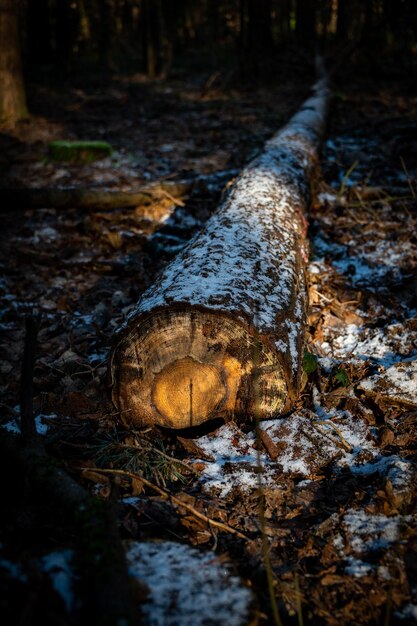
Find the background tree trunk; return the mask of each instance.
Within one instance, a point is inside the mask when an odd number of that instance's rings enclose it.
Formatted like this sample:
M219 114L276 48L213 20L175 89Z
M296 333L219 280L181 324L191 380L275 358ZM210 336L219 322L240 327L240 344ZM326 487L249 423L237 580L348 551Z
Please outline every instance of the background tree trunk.
M305 46L310 46L314 43L316 34L316 0L296 0L296 35L299 42Z
M243 75L249 78L258 78L266 75L270 69L271 63L271 56L273 47L272 42L271 0L241 0L240 9L240 19L241 31L240 38L242 54L241 58Z
M16 0L1 0L0 5L0 120L6 120L15 121L27 116L27 108L21 60L21 48L19 30L19 2Z
M112 3L108 0L101 0L99 3L99 20L100 26L98 35L99 47L99 55L100 63L105 70L110 69L112 65L112 46L113 32L112 23L114 19Z
M52 57L51 34L50 11L49 0L28 0L27 4L26 21L26 49L25 62L30 67L41 67L51 62Z
M348 11L347 0L338 0L337 11L337 37L340 42L344 42L347 40L349 28L348 19Z

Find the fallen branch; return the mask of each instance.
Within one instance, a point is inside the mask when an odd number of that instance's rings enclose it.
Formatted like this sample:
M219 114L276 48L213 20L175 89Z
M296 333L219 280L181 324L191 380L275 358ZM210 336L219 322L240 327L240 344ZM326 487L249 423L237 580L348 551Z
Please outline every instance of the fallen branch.
M228 189L220 206L197 237L180 253L142 297L134 311L116 337L109 367L113 401L129 422L140 427L156 424L171 428L181 428L198 425L215 417L248 419L257 413L261 419L289 412L299 394L307 306L306 263L307 257L305 213L310 203L310 185L317 163L318 148L324 129L328 96L326 82L323 78L314 86L314 93L281 131L268 141L262 154L248 165ZM255 407L255 378L259 387L259 404ZM255 369L254 354L257 350L259 355Z
M232 534L247 541L251 539L236 529L226 524L217 521L200 512L191 505L186 503L140 475L126 470L94 468L95 473L96 472L107 474L111 474L128 477L135 480L139 481L149 488L174 504L183 508L211 526ZM77 468L82 470L85 468Z
M353 449L351 445L345 440L340 431L330 420L312 420L311 423L312 427L320 434L324 437L331 441L333 444L347 452L351 453ZM332 436L327 432L319 427L318 424L332 427L338 436L340 438L338 439Z
M16 210L22 210L42 208L68 209L72 208L104 210L108 209L139 206L150 202L153 198L162 196L169 197L176 205L183 206L182 202L179 197L189 189L189 184L164 181L143 187L134 192L127 192L112 190L77 188L6 188L0 189L0 212L10 212Z
M353 447L349 444L342 434L339 428L330 420L321 420L317 423L324 425L330 426L336 433L340 439L341 442L346 451L350 453L353 451Z

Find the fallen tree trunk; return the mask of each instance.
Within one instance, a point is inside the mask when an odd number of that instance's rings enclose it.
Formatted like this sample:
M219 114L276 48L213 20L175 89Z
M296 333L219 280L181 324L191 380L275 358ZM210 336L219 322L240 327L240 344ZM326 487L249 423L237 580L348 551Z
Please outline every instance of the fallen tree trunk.
M314 87L314 93L281 131L266 143L263 153L249 164L229 188L221 204L198 236L166 268L151 288L147 290L117 336L110 360L112 397L124 421L136 425L156 424L171 428L196 426L215 417L231 418L270 417L287 412L292 406L299 392L307 301L305 264L307 259L305 212L310 202L310 184L317 161L317 153L325 122L328 93L325 79L321 79Z
M108 209L139 206L151 202L154 198L166 196L182 196L190 187L185 183L177 183L166 181L143 187L134 192L127 192L112 190L76 188L0 188L0 212L41 208L66 209L70 208L89 209Z

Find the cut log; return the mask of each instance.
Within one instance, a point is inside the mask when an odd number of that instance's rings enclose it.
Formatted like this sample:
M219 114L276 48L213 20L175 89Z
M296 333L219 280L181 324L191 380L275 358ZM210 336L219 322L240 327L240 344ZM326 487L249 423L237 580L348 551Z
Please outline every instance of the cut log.
M199 425L215 417L230 419L267 418L288 412L299 394L307 302L306 265L307 253L305 213L309 206L312 179L317 163L318 150L325 123L328 94L325 78L314 86L314 93L281 131L268 141L261 155L250 163L228 189L220 205L199 234L174 260L144 294L115 339L109 366L113 399L124 421L137 426L158 425L176 429Z
M9 212L13 210L25 210L33 208L53 208L58 209L73 208L98 210L128 207L137 207L151 202L154 198L170 196L175 200L175 196L182 196L189 188L189 184L165 181L146 186L134 192L128 192L100 189L70 188L0 188L0 212Z

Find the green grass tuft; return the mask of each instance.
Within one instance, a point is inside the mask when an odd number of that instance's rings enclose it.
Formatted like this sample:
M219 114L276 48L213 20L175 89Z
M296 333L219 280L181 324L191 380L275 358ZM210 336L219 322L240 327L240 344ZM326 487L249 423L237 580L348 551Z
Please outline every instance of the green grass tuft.
M62 161L82 163L87 163L111 156L113 149L109 143L102 141L87 141L79 140L75 141L67 140L59 140L48 143L48 159L51 161Z
M303 356L303 362L302 360L303 369L307 375L311 374L317 370L318 364L317 357L313 354L311 353L307 350L305 350Z

